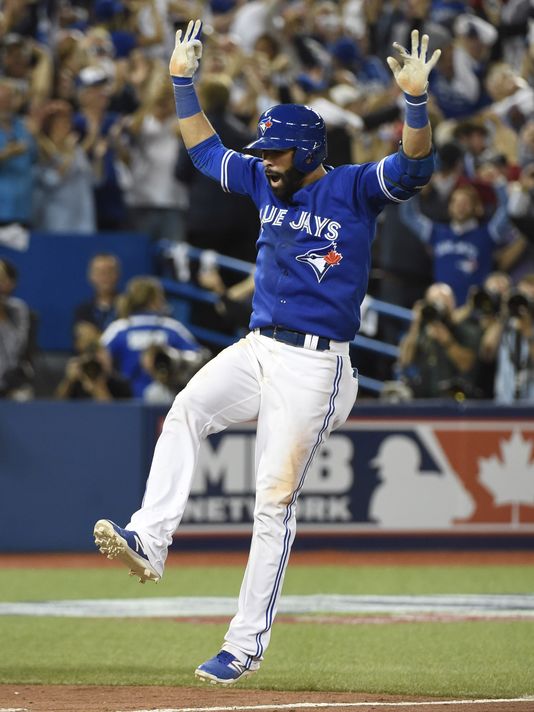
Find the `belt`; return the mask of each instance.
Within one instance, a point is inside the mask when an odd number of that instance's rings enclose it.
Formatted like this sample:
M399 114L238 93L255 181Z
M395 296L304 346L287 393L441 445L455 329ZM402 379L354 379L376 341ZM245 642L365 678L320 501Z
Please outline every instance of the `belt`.
M255 328L254 333L269 337L281 342L291 345L318 351L323 351L330 350L334 343L325 337L321 337L314 335L287 329L277 326Z

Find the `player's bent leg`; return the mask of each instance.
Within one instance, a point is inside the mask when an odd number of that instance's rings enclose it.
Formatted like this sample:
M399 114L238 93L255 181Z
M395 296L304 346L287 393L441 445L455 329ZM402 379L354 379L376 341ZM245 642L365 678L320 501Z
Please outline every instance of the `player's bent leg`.
M95 542L101 553L105 555L110 559L118 559L127 565L130 570L130 575L138 575L140 583L144 583L148 580L156 582L160 581L161 575L151 563L146 553L139 536L136 532L123 529L110 520L104 519L97 521L94 528L94 534Z
M162 575L169 545L181 519L187 502L196 465L201 440L210 434L222 430L231 424L255 418L258 412L260 387L258 381L259 367L245 338L222 352L195 375L184 390L177 396L166 418L156 446L141 508L135 512L125 530L135 532L142 542L145 553L152 567L158 575Z

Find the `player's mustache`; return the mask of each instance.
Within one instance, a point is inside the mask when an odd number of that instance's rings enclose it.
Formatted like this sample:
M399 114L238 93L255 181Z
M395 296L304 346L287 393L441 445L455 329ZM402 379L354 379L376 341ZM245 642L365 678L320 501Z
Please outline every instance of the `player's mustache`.
M270 169L265 169L265 175L268 177L273 177L282 179L285 177L285 173L283 172L274 171Z

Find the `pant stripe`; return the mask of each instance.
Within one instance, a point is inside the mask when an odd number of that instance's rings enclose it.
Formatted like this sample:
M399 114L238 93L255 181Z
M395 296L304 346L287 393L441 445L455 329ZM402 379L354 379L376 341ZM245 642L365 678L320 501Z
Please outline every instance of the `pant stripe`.
M307 472L317 450L322 442L324 434L327 430L331 419L335 411L335 400L339 391L339 386L343 368L343 359L338 355L332 393L330 397L328 410L314 445L302 473L299 483L295 490L287 507L287 511L284 520L285 531L283 548L280 561L277 572L273 589L266 612L266 621L264 629L256 635L257 648L256 651L256 657L261 657L264 649L261 640L262 635L271 629L276 599L289 554L289 543L291 536L291 530L288 523L291 519L293 508L295 504L299 493L304 483Z

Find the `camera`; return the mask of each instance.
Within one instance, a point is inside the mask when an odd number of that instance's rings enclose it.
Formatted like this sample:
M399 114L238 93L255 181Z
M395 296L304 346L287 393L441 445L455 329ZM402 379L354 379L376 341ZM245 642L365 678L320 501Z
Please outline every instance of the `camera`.
M88 378L93 381L97 380L99 378L103 375L104 371L102 364L95 358L92 356L81 360L80 364L80 368L83 374Z
M445 324L449 324L449 315L445 306L438 303L426 302L422 305L421 314L421 325L424 326L431 323L438 322Z
M472 300L473 310L484 316L494 316L499 313L501 305L501 296L497 293L489 291L482 287L474 287L472 294Z
M514 291L509 295L507 302L508 311L510 318L520 318L524 309L528 310L532 318L534 318L534 300L530 299L520 291Z
M169 377L173 371L173 367L178 359L172 357L167 350L161 347L154 348L153 357L153 367L155 372L160 376Z

